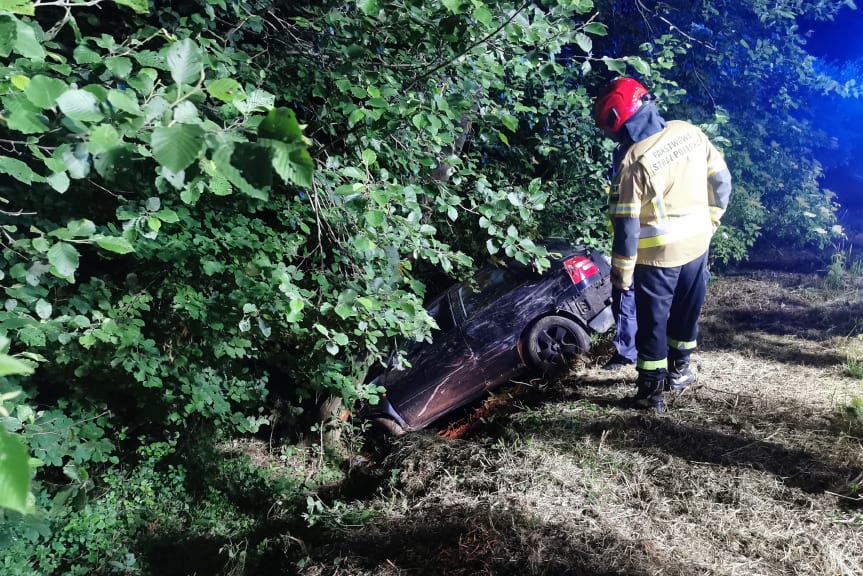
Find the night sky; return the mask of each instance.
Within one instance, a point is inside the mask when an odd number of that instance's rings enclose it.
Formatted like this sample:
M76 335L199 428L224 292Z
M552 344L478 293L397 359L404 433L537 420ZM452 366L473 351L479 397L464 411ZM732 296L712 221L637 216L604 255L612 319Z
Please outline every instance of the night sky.
M801 30L813 29L813 35L807 43L807 47L812 54L833 61L849 60L863 58L863 11L859 8L854 11L844 6L840 11L838 17L832 22L809 23L801 22Z
M813 30L812 36L808 40L806 48L811 54L828 62L839 63L856 60L863 60L863 9L852 10L844 6L835 21L819 23L800 21L800 31ZM863 149L859 149L859 139L854 139L850 142L840 136L838 140L840 147L853 158L849 163L826 170L823 185L839 194L839 202L845 207L857 210L863 209ZM851 108L860 110L856 118L863 118L863 101L854 99L843 102L836 102L845 109Z

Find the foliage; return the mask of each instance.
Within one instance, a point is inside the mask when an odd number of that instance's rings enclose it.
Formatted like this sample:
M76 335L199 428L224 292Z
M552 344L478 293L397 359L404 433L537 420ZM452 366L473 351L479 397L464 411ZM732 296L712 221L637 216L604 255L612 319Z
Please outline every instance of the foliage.
M718 125L721 135L717 142L724 150L735 181L733 202L711 250L714 258L725 262L741 260L759 237L799 246L813 244L823 248L843 233L836 223L836 198L819 184L822 176L821 160L835 155L835 144L825 131L830 126L820 123L805 104L826 94L854 95L854 79L833 75L805 51L805 34L796 21L804 17L812 21L831 19L847 2L820 0L789 6L747 1L719 6L712 2L666 2L651 8L612 1L602 4L601 14L618 14L609 30L614 49L627 51L644 42L650 51L662 46L663 52L649 62L668 64L670 45L674 63L663 76L686 90L684 96L668 105L670 116ZM671 30L658 44L656 30Z
M852 248L846 248L841 244L833 248L835 250L831 258L831 262L827 269L827 274L824 281L827 288L833 290L852 288L863 275L863 260L854 256Z
M4 404L20 396L21 390L0 392L0 509L5 508L22 513L27 513L33 510L33 498L30 492L30 464L26 449L18 435L14 433L16 429L15 421L20 421L12 416ZM10 342L8 337L0 336L0 378L15 375L30 375L33 371L33 363L7 354Z

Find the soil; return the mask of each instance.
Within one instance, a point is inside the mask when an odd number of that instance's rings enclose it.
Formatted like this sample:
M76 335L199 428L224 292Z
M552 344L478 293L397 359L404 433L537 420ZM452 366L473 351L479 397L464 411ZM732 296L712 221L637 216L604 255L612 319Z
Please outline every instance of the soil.
M374 511L374 518L352 526L344 520L324 523L314 535L300 537L287 553L295 556L299 575L651 575L863 575L863 418L849 406L863 394L863 296L856 278L846 276L826 287L824 274L747 269L723 274L710 284L694 363L699 381L684 391L667 395L668 412L650 415L625 408L620 401L633 391L634 368L611 374L598 368L610 355L610 345L604 341L563 379L520 383L496 394L476 416L450 427L450 439L441 438L442 427L390 440L383 455L355 468L349 480L368 489L341 493L363 509Z

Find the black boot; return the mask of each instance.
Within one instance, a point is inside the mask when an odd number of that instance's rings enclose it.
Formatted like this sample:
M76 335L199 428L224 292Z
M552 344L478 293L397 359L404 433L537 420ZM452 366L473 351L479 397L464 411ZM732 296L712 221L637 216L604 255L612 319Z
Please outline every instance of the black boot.
M668 378L665 386L665 390L674 391L680 391L692 384L696 379L696 374L690 367L688 360L677 360L673 362L668 374Z
M637 409L652 410L659 412L664 411L666 407L663 398L663 390L667 381L666 379L651 379L640 376L636 382L637 390L635 396L629 398L632 407Z

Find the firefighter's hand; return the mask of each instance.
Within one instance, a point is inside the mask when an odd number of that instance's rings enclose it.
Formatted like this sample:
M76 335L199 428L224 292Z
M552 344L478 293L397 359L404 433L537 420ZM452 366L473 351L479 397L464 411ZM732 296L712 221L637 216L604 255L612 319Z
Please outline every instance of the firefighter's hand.
M631 287L631 279L624 279L624 275L620 269L612 267L610 276L611 276L612 285L617 289L624 292L629 290Z

